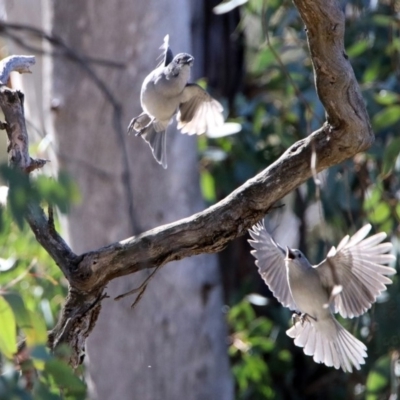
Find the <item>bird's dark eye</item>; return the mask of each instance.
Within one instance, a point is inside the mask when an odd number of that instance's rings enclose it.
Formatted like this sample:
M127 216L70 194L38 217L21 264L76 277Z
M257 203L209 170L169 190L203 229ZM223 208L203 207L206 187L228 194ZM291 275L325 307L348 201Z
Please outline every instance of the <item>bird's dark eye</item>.
M301 258L301 254L299 254L298 257Z

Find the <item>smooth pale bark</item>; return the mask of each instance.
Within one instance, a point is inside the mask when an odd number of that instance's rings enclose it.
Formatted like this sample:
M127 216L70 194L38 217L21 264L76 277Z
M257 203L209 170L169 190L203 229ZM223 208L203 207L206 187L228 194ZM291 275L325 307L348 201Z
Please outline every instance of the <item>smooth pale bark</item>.
M78 254L191 214L203 208L199 187L195 139L172 133L168 139L168 170L164 170L153 160L149 147L139 138L126 136L125 130L130 118L138 114L140 85L146 74L156 66L159 48L166 33L170 34L172 47L175 52L190 51L190 11L186 0L87 2L75 1L47 3L47 25L73 49L88 56L118 61L128 64L126 69L109 68L90 63L89 67L104 81L115 102L123 107L122 135L113 126L113 109L109 101L82 66L64 57L54 59L51 71L51 102L53 106L53 125L60 164L77 180L82 194L82 203L73 209L68 219L68 229L72 249ZM164 399L231 399L233 395L227 354L226 331L223 321L221 287L215 256L203 255L167 265L151 282L143 298L133 311L130 307L133 297L116 303L111 299L104 300L98 321L87 343L88 368L92 384L93 397L99 399ZM105 290L112 298L140 284L148 273L140 273L111 282ZM179 19L174 18L173 9L179 9Z

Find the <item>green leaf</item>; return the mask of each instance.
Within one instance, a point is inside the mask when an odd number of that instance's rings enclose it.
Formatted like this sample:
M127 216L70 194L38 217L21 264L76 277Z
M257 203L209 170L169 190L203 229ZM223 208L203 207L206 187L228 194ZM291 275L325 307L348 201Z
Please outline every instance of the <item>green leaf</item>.
M267 365L261 357L246 353L244 353L244 360L246 361L247 367L246 365L247 373L247 374L251 381L256 382L260 382L268 371Z
M69 209L70 204L76 203L79 201L80 197L78 188L76 184L69 175L63 172L60 172L57 180L42 175L37 178L35 182L35 187L38 193L38 197L58 207L61 212L66 213Z
M368 216L372 224L379 224L384 222L385 220L389 218L391 213L388 204L382 201L383 202L378 203L378 205L369 212Z
M392 17L387 15L377 14L379 15L374 15L372 19L374 24L378 26L385 27L389 27L394 21Z
M363 76L363 82L366 83L374 82L376 81L380 71L381 66L378 62L374 62L370 64L370 65L366 70Z
M257 347L264 352L268 353L272 351L274 349L275 345L273 340L267 337L263 337L259 336L257 337L253 337L249 339L249 343L251 344L252 348Z
M53 357L52 353L51 355L48 348L44 345L38 345L34 347L31 350L30 354L32 358L43 361L47 361Z
M202 193L205 200L211 202L215 202L216 200L215 185L213 176L207 171L203 171L201 174L200 179L200 184Z
M387 389L388 389L390 381L390 358L387 354L377 360L368 376L366 384L366 392L367 390L366 400L377 400L383 398L382 395L385 395Z
M266 48L258 54L255 61L254 67L254 71L255 73L259 73L264 72L266 68L270 67L273 64L277 62L273 53L270 48Z
M85 398L86 388L85 384L76 376L75 376L73 371L67 364L60 360L53 358L46 362L45 370L54 380L58 387L62 388L69 394L82 395L83 397L78 398Z
M371 43L369 39L363 39L358 41L346 50L347 55L352 58L354 58L361 55L362 54L369 48Z
M292 356L291 352L286 349L283 349L279 351L278 356L279 359L285 362L290 362L292 360Z
M6 180L9 184L9 189L7 199L7 203L13 217L21 230L24 223L24 218L27 208L29 199L34 197L28 175L23 173L19 170L10 168L6 165L2 165L0 168L0 173L4 180Z
M376 185L372 190L368 190L364 200L363 207L365 211L368 211L375 207L381 199L382 195L382 189L381 185Z
M17 345L16 324L15 317L11 307L10 306L3 296L0 296L0 350L6 357L11 359L17 351Z
M24 303L21 296L17 293L12 292L8 292L2 295L11 307L13 312L16 319L16 322L19 328L23 329L31 326L31 323L29 314L25 307Z
M48 338L46 325L42 317L37 313L27 310L30 320L30 325L22 328L26 336L26 341L28 346L31 347L42 344L46 343Z
M254 113L253 120L253 132L257 135L259 136L265 121L266 112L264 107L258 106L260 107L257 107Z
M390 141L386 148L385 149L383 157L382 175L385 177L392 172L393 169L400 152L400 137L397 137Z
M394 105L383 109L374 116L372 120L374 130L381 130L397 123L400 119L400 105Z
M33 396L34 400L60 400L63 398L52 392L56 391L51 386L44 382L38 381L37 381L35 385L33 393L34 397Z
M397 93L386 90L381 90L379 93L374 96L374 98L377 103L385 106L400 102L400 97Z
M15 316L18 327L23 331L26 336L27 345L30 347L37 345L44 344L47 342L47 331L45 323L39 314L26 309L24 302L19 294L10 292L3 295L5 299L11 307Z

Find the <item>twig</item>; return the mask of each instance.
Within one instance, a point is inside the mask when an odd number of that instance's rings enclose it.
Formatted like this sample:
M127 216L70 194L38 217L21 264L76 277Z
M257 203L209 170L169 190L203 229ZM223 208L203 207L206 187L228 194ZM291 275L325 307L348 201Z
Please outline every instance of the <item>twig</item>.
M150 281L154 276L158 270L159 270L160 266L157 266L154 270L144 281L140 286L114 298L115 301L118 301L132 294L139 292L139 293L133 304L132 303L131 308L135 307L142 297L146 289L148 284Z

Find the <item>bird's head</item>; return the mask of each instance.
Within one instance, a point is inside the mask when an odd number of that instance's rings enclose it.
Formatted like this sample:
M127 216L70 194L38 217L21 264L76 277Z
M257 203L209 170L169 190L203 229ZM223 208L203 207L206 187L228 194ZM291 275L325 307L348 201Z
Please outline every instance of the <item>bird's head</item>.
M286 254L285 261L290 263L293 262L299 265L301 265L305 267L310 267L310 263L301 251L296 249L291 249L288 247L286 247Z
M181 67L186 66L193 67L194 57L189 54L185 53L181 53L177 55L176 55L173 60L172 62L176 65Z

